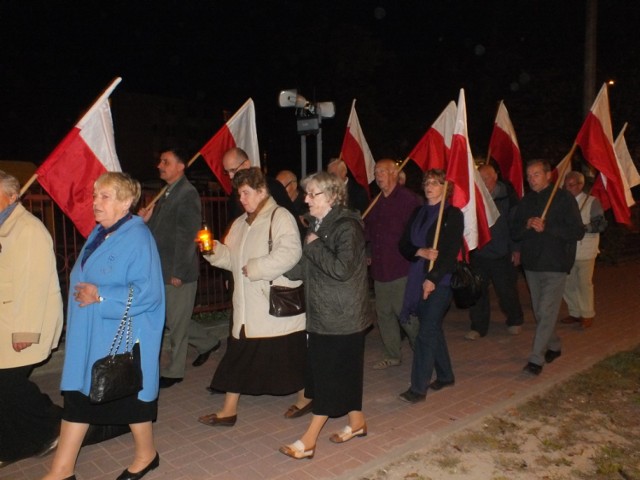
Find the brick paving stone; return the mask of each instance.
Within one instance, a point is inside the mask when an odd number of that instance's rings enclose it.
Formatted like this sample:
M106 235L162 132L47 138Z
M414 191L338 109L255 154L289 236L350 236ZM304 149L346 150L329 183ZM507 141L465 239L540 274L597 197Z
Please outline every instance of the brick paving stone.
M508 335L503 318L492 295L492 321L488 336L474 341L465 340L464 335L469 329L468 312L451 307L444 324L456 378L456 386L437 392L428 392L426 402L415 405L404 404L397 396L408 387L412 354L406 342L403 346L404 362L400 366L378 371L370 368L383 354L378 332L374 329L366 338L364 403L369 435L338 446L328 441L329 435L345 426L346 418L330 419L320 435L315 459L295 461L277 452L279 445L292 442L303 433L310 418L284 419L283 414L296 396L241 396L237 425L231 428L213 428L197 423L197 416L215 411L222 403L223 395L210 395L205 389L222 355L218 352L202 367L194 368L189 365L197 353L191 350L185 380L160 393L158 420L154 426L156 442L161 456L161 466L144 479L195 480L289 480L358 479L405 454L427 446L432 442L483 417L515 405L616 352L632 348L640 342L640 323L636 320L640 305L640 263L633 259L615 266L597 263L595 277L597 314L592 328L583 331L579 326L558 324L558 332L563 341L562 356L544 369L539 377L532 378L522 374L521 369L526 363L535 328L530 301L522 274L519 278L520 297L526 314L521 335ZM112 480L127 466L132 454L132 436L127 435L81 449L76 472L78 480ZM52 460L52 456L23 460L0 470L1 480L37 480L45 473ZM62 403L58 388L63 350L56 353L48 364L35 371L32 379L58 403ZM568 315L564 304L559 318Z

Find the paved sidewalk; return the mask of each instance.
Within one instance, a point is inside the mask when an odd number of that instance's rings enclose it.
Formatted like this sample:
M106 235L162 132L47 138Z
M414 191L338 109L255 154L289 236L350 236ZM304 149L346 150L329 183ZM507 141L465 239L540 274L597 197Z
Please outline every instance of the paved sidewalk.
M447 337L456 375L456 387L428 394L426 403L408 405L397 398L408 386L411 352L405 342L405 364L376 372L370 366L382 357L378 332L374 330L367 337L365 365L364 408L368 423L369 435L341 445L330 443L329 436L345 425L346 418L330 419L319 438L315 459L295 461L279 453L278 446L296 440L306 428L309 416L287 421L282 415L296 397L246 396L241 397L237 425L232 428L211 428L196 422L197 416L217 410L222 402L222 395L210 395L204 390L222 354L217 352L202 368L189 367L184 382L160 393L158 421L154 428L162 465L144 478L150 479L191 480L209 479L240 480L278 479L284 480L358 479L410 452L427 447L431 442L471 424L485 416L519 403L616 352L632 348L640 342L640 260L630 260L618 266L596 264L596 316L593 328L585 331L576 326L559 324L558 331L563 341L563 355L534 378L522 374L535 328L524 280L520 277L520 295L525 312L525 323L521 336L507 335L502 316L494 303L492 324L488 337L469 342L463 338L469 326L468 313L452 308L445 320ZM132 454L132 438L128 435L82 449L76 470L78 480L112 480L127 466ZM0 470L0 479L23 480L39 479L50 465L51 457L27 459ZM51 365L34 374L34 380L60 404L61 398L58 392L60 353ZM196 356L191 349L189 362ZM564 306L560 317L567 314Z

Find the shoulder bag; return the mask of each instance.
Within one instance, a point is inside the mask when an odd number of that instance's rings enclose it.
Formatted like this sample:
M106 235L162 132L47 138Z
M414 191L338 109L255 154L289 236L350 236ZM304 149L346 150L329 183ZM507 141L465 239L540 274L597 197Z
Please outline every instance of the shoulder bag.
M463 243L462 252L462 259L457 261L455 269L452 275L450 284L453 292L454 302L457 308L464 309L473 307L482 294L482 283L480 275L473 271L466 259L466 249Z
M97 360L92 366L89 398L92 403L105 403L124 398L138 393L142 388L142 375L139 343L132 344L132 319L128 314L133 298L133 285L130 285L128 298L125 311L107 356ZM116 354L126 333L126 351L120 354Z
M305 312L304 283L294 287L290 287L274 285L270 280L269 307L269 315L277 317L287 317L299 315ZM268 242L269 250L269 254L272 250L272 231L271 224L277 208L272 212L269 230L269 238Z

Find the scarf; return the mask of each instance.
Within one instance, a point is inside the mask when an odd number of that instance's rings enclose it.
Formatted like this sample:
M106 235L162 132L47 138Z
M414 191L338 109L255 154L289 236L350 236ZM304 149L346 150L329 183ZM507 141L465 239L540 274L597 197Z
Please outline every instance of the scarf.
M17 206L18 202L16 201L8 206L3 210L0 213L0 226L3 226L2 225L11 214Z
M400 315L400 323L408 323L410 314L415 316L419 302L422 298L427 260L419 256L417 261L411 262L408 275L407 284L405 289L402 309ZM410 240L413 245L417 245L423 248L429 230L436 221L438 216L440 204L433 205L426 205L422 206L410 228Z
M84 266L86 262L92 254L106 239L110 234L114 232L124 224L132 218L132 214L130 212L110 227L105 229L102 225L98 226L96 235L93 239L85 248L83 256L81 262L81 267L85 267Z

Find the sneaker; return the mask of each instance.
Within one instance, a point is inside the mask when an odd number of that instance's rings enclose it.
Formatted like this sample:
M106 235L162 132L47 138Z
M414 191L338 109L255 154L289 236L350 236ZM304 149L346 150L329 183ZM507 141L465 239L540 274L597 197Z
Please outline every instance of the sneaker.
M514 335L518 335L521 333L522 329L523 328L519 325L512 325L507 328L509 334Z
M401 399L402 400L406 402L414 404L417 403L422 402L426 400L426 394L419 394L415 393L409 388L408 390L404 392L399 395Z
M384 359L374 364L372 368L375 370L381 370L386 369L390 367L397 366L401 365L401 360L395 359Z
M472 341L476 340L481 337L480 333L474 330L471 330L465 334L464 338L468 340L472 340Z

